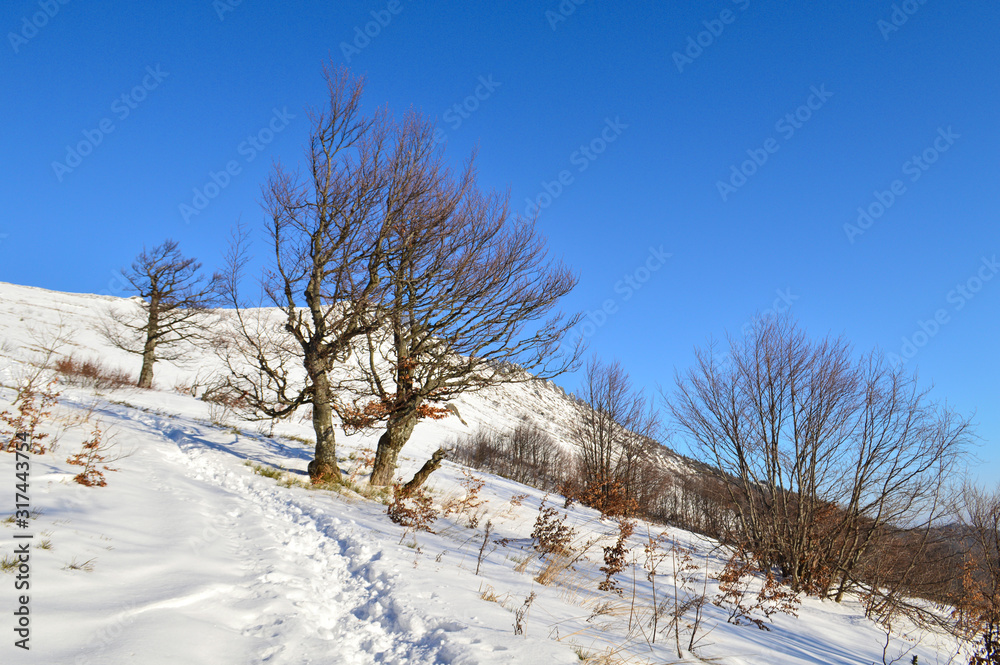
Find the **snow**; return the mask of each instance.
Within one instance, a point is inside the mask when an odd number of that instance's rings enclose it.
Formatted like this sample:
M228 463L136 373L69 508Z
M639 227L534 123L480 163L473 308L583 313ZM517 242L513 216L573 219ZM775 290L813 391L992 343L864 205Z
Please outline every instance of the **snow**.
M273 437L235 419L214 424L207 403L171 391L171 386L218 366L210 356L198 356L190 366L157 365L157 390L127 389L102 393L65 386L48 432L61 433L56 452L32 457L30 498L38 513L25 531L6 521L0 528L0 558L13 555L16 533L31 532L30 652L14 647L15 574L0 572L0 662L72 664L179 663L233 664L512 663L559 665L610 652L610 662L678 662L668 634L649 644L629 623L634 582L637 611L648 617L650 588L642 570L622 574L623 597L597 590L602 546L614 540L614 525L578 504L566 510L578 543L596 539L587 555L549 587L534 580L543 565L530 548L530 534L543 492L483 473L485 513L476 529L467 528L467 516L451 515L433 523L434 533L408 533L385 517L385 506L349 491L340 493L306 488L310 427L299 419L277 425ZM709 605L699 656L723 663L850 665L881 662L885 632L865 619L856 598L841 604L805 598L797 617L777 616L770 632L728 624L721 609ZM10 408L12 384L61 322L74 338L62 351L136 370L136 359L106 346L93 329L102 308L122 301L111 297L60 293L0 283L0 408ZM402 455L400 476L409 476L442 442L480 426L510 428L524 415L535 419L571 448L568 423L577 406L552 384L540 383L509 386L461 398L458 405L466 426L456 418L420 423ZM107 474L108 487L88 488L71 481L79 469L65 463L98 421L126 455ZM912 632L891 638L889 660L912 648L899 662L945 663L956 649L945 637ZM695 562L713 572L722 567L722 552L710 541L673 528L640 524L629 544L640 559L647 528L695 548ZM462 469L447 461L428 484L438 504L461 495ZM15 458L0 454L0 515L14 512ZM375 444L375 434L337 436L344 472L357 471L352 455ZM508 544L489 543L479 576L475 574L486 519ZM527 612L524 635L514 635L515 613L531 592L538 595ZM285 483L257 474L250 464L283 470ZM669 567L663 564L658 579L660 594L669 588ZM665 462L683 474L684 462L668 455ZM687 652L682 662L699 662ZM561 496L548 499L561 508Z

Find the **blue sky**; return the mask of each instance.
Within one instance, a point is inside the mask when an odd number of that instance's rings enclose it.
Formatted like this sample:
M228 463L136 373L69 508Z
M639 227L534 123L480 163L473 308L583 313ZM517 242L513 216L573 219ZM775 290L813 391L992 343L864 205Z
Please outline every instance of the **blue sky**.
M788 309L812 335L842 334L864 352L876 346L903 356L936 397L976 416L982 441L976 471L985 482L1000 480L1000 351L1000 280L994 260L1000 253L999 4L988 1L782 3L751 0L676 3L515 0L501 3L325 2L266 3L260 0L127 3L9 0L0 11L3 131L0 135L0 280L68 291L122 294L113 274L143 247L170 237L211 269L219 264L230 229L237 220L260 225L259 189L273 161L298 162L309 125L304 109L323 101L322 62L332 60L368 77L366 104L401 112L412 106L437 119L457 164L477 146L482 185L510 190L515 210L535 212L553 251L577 271L581 281L565 306L592 313L585 331L592 352L622 361L638 384L654 391L691 363L693 347L740 330L752 317ZM576 388L578 375L560 381Z

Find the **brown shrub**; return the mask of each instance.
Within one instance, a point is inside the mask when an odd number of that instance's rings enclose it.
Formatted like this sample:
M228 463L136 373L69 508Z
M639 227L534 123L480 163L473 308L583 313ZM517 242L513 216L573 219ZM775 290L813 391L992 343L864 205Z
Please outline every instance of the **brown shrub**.
M100 390L113 390L136 385L137 381L133 376L123 369L106 367L101 361L94 359L77 360L72 354L55 361L55 370L62 378L64 384L82 387L88 387Z
M565 554L568 550L568 546L575 533L573 529L565 525L566 515L561 515L553 506L545 506L547 497L541 501L531 537L535 540L534 548L542 554Z
M94 425L90 438L83 442L80 452L68 457L67 463L84 467L82 471L72 479L82 485L94 487L102 487L107 485L104 471L116 471L107 464L119 458L108 455L113 444L110 440L105 438L105 433L100 423Z
M391 521L414 531L421 531L432 532L430 525L438 518L438 512L434 509L431 497L421 488L408 491L397 482L393 487L393 501L388 507L386 512Z
M59 394L56 390L57 381L53 379L42 389L34 380L30 380L16 387L16 394L13 404L16 412L0 411L0 449L10 452L18 451L17 434L25 434L30 444L30 452L34 454L44 454L47 448L41 442L50 436L38 431L39 427L51 414L52 409L58 401Z
M618 536L615 545L603 547L605 565L599 568L605 575L605 579L598 584L599 590L611 591L621 596L622 591L614 577L622 572L627 564L627 557L629 550L627 546L627 541L634 531L635 523L627 519L619 519L618 524Z

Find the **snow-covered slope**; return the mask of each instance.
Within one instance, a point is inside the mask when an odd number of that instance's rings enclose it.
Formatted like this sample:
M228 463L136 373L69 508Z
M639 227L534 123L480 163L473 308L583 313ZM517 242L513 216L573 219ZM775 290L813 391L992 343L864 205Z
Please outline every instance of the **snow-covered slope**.
M712 543L675 529L640 524L630 542L637 566L621 574L622 595L597 590L602 546L614 541L614 525L578 505L565 510L576 548L588 551L545 585L539 581L552 561L532 551L530 535L544 494L501 478L485 475L477 526L470 528L470 512L442 516L432 525L433 533L410 533L387 519L384 505L353 494L309 489L303 483L310 454L308 422L279 423L272 437L234 419L222 424L206 403L170 390L215 366L207 354L186 366L157 365L157 391L130 389L99 393L65 386L47 430L60 436L56 451L30 458L30 518L22 529L14 520L0 525L0 560L10 560L31 534L27 572L0 572L0 663L117 664L533 663L622 662L697 662L699 657L724 663L843 664L882 662L885 633L865 620L855 599L839 604L805 599L797 617L778 616L770 631L728 624L722 609L707 605L699 648L678 658L669 633L652 634L653 586L641 567L647 532L693 549L698 590L705 570L718 571L722 554ZM10 407L13 383L63 331L73 336L59 351L135 370L135 359L107 347L92 328L102 309L121 300L0 284L0 410ZM552 384L528 382L462 398L458 406L468 427L455 418L421 423L404 451L401 474L408 475L444 440L482 425L504 429L528 414L570 447L568 424L576 405ZM126 456L113 463L106 487L88 488L71 481L80 468L65 463L97 426ZM947 639L913 632L908 640L892 637L887 659L911 647L922 663L945 662L955 652ZM437 505L465 497L463 468L447 462L429 483ZM363 449L374 445L375 435L338 436L344 471L361 479ZM16 460L13 454L0 454L0 516L15 512ZM30 652L15 647L18 598L29 595ZM659 600L672 598L670 566L664 561L655 579ZM31 589L17 591L13 586L25 573ZM278 480L254 472L283 470ZM704 592L713 597L716 582L708 582Z

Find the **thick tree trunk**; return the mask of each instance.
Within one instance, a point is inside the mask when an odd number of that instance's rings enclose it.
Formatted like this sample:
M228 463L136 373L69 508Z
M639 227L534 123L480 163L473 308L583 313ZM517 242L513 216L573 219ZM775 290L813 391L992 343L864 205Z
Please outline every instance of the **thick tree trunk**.
M152 388L153 372L153 366L155 362L155 345L149 341L147 341L144 348L142 359L142 366L137 385L141 388L149 389Z
M147 334L142 356L142 365L139 378L137 383L138 387L148 389L152 388L153 372L153 367L156 360L155 354L156 350L156 336L158 332L158 319L155 310L151 308L147 324ZM149 306L152 308L157 304L154 302Z
M391 484L396 468L399 453L410 437L418 419L417 414L389 418L386 430L378 441L373 469L370 481L372 485L383 486Z
M335 437L333 422L333 411L331 405L332 396L328 378L324 372L320 371L312 378L313 384L313 412L312 419L316 439L315 458L309 463L308 468L310 479L314 483L332 480L341 483L342 477L336 456Z
M407 494L411 493L422 486L433 472L437 470L442 464L447 452L444 448L439 448L432 456L415 474L409 482L405 484L404 489Z

